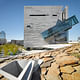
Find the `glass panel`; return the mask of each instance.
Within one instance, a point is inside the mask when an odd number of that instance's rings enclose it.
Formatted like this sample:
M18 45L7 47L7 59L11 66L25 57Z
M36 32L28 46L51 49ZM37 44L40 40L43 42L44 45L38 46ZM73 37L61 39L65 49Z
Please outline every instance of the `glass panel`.
M71 27L72 29L72 26L78 23L79 23L76 17L77 16L73 16L63 21L59 24L56 25L52 27L47 30L45 30L45 31L41 33L44 38L45 39L51 36L56 34L60 34L61 32L69 30Z

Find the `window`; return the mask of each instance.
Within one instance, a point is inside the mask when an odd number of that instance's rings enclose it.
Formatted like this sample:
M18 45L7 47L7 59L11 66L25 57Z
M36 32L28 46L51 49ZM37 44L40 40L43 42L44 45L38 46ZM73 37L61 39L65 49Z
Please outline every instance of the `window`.
M30 14L32 15L28 15L31 16L50 16L47 14Z
M51 15L54 16L58 16L55 14Z
M26 27L30 28L32 26L28 25Z
M63 21L59 24L52 27L47 30L45 30L45 31L41 33L44 38L45 39L53 35L58 34L59 34L70 29L71 27L72 29L72 26L78 23L78 21L76 17L77 16L73 16Z

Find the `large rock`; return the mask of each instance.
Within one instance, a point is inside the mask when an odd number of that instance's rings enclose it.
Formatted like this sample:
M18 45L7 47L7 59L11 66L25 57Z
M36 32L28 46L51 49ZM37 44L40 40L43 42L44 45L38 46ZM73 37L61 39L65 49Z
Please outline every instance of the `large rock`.
M44 75L41 75L41 79L39 80L45 80Z
M40 58L49 57L51 56L51 51L46 51L42 53L40 53Z
M67 52L72 52L73 50L72 46L71 48L66 48L68 49L64 51L66 52L69 53Z
M46 79L49 80L61 80L60 76L55 73L52 69L49 69L48 74L47 72Z
M51 54L56 54L57 55L61 53L59 52L61 51L57 50Z
M46 62L40 65L42 66L39 67L43 68L46 68L51 66L51 62L53 61L50 61Z
M46 62L53 60L53 58L51 57L46 57L42 59L45 63Z
M48 69L54 71L56 74L57 75L61 74L60 73L59 69L59 65L58 64L57 65L55 61L54 63L52 63L51 67Z
M44 75L47 73L47 68L41 68L41 74Z
M72 75L72 80L80 80L80 72L74 72Z
M65 65L77 63L77 62L80 60L73 56L64 56L56 59L56 63L60 65L60 66L64 66Z
M3 78L0 80L9 80L7 78Z
M58 75L60 74L59 70L59 66L58 63L57 65L55 61L54 64L53 62L50 68L48 68L48 72L46 78L48 80L61 80L60 76Z
M42 52L44 53L40 53L40 58L43 58L45 56L46 52Z
M4 76L0 74L0 79Z
M61 72L66 73L71 73L75 71L73 67L69 66L64 66L66 67L60 67Z
M68 56L68 54L64 53L60 53L62 54L59 54L54 58L57 59L64 56Z
M38 52L36 55L35 53L35 58L38 59L39 59L40 55Z
M75 67L80 65L79 63L75 63L77 64L71 64L72 67Z
M64 79L62 80L72 80L72 76L69 74L62 74L62 76L60 76Z
M46 57L51 57L51 56L50 52L49 54L43 56Z
M76 70L80 72L80 65L73 68L77 69Z
M28 55L30 56L26 56L26 59L30 59L34 57L33 55Z
M51 56L55 57L57 54L53 52L52 54L51 52Z
M74 50L74 53L79 53L79 50Z

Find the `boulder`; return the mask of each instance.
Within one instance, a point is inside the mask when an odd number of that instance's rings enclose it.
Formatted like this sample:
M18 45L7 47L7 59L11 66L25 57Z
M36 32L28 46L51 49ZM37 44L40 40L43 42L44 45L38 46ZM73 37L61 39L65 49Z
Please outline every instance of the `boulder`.
M41 75L41 80L45 80L44 75Z
M74 68L78 71L80 72L80 64L79 66L75 66Z
M73 56L64 56L56 59L56 63L60 65L61 66L62 66L70 64L74 64L78 62L80 60Z
M51 57L46 57L41 59L45 62L47 62L53 60L53 58Z
M48 68L48 72L46 76L46 79L49 80L61 80L60 75L59 77L60 71L59 70L59 66L60 65L56 64L56 62L54 62L50 65L52 66Z
M42 66L39 67L43 68L46 68L51 66L51 61L47 61L49 62L46 62L40 65Z
M60 76L64 79L62 80L72 80L72 76L69 74L62 74L62 76Z
M73 67L69 66L64 66L66 67L60 67L61 72L66 73L71 73L75 71Z
M51 57L51 54L46 54L48 55L44 55L44 57Z
M46 52L42 52L44 53L40 53L40 58L43 58L45 56Z
M56 59L64 56L68 56L68 54L64 53L60 53L62 54L58 54L55 58Z
M9 80L7 78L3 78L0 80Z
M46 79L49 80L61 80L60 76L55 73L52 69L49 69L48 74L47 72Z
M44 75L47 73L47 68L41 68L41 74Z
M0 79L4 76L0 74Z
M56 63L57 62L52 63L51 67L48 69L54 71L58 76L60 73L59 69L59 65L57 64Z
M74 72L72 75L72 80L80 80L80 72Z

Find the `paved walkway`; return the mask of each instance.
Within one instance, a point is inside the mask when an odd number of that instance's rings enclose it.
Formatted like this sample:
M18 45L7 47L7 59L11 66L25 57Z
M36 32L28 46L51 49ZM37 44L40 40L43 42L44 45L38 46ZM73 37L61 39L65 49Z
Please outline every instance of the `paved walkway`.
M50 45L45 45L41 47L46 48L50 48L54 49L61 48L73 45L71 44L54 44ZM33 50L29 51L23 50L21 54L27 55L35 53L38 53L43 52L48 50Z
M56 48L61 48L73 45L71 44L53 44L49 45L45 45L41 47L49 48L58 49Z
M30 54L43 52L48 50L33 50L29 51L23 50L21 54L29 55Z

